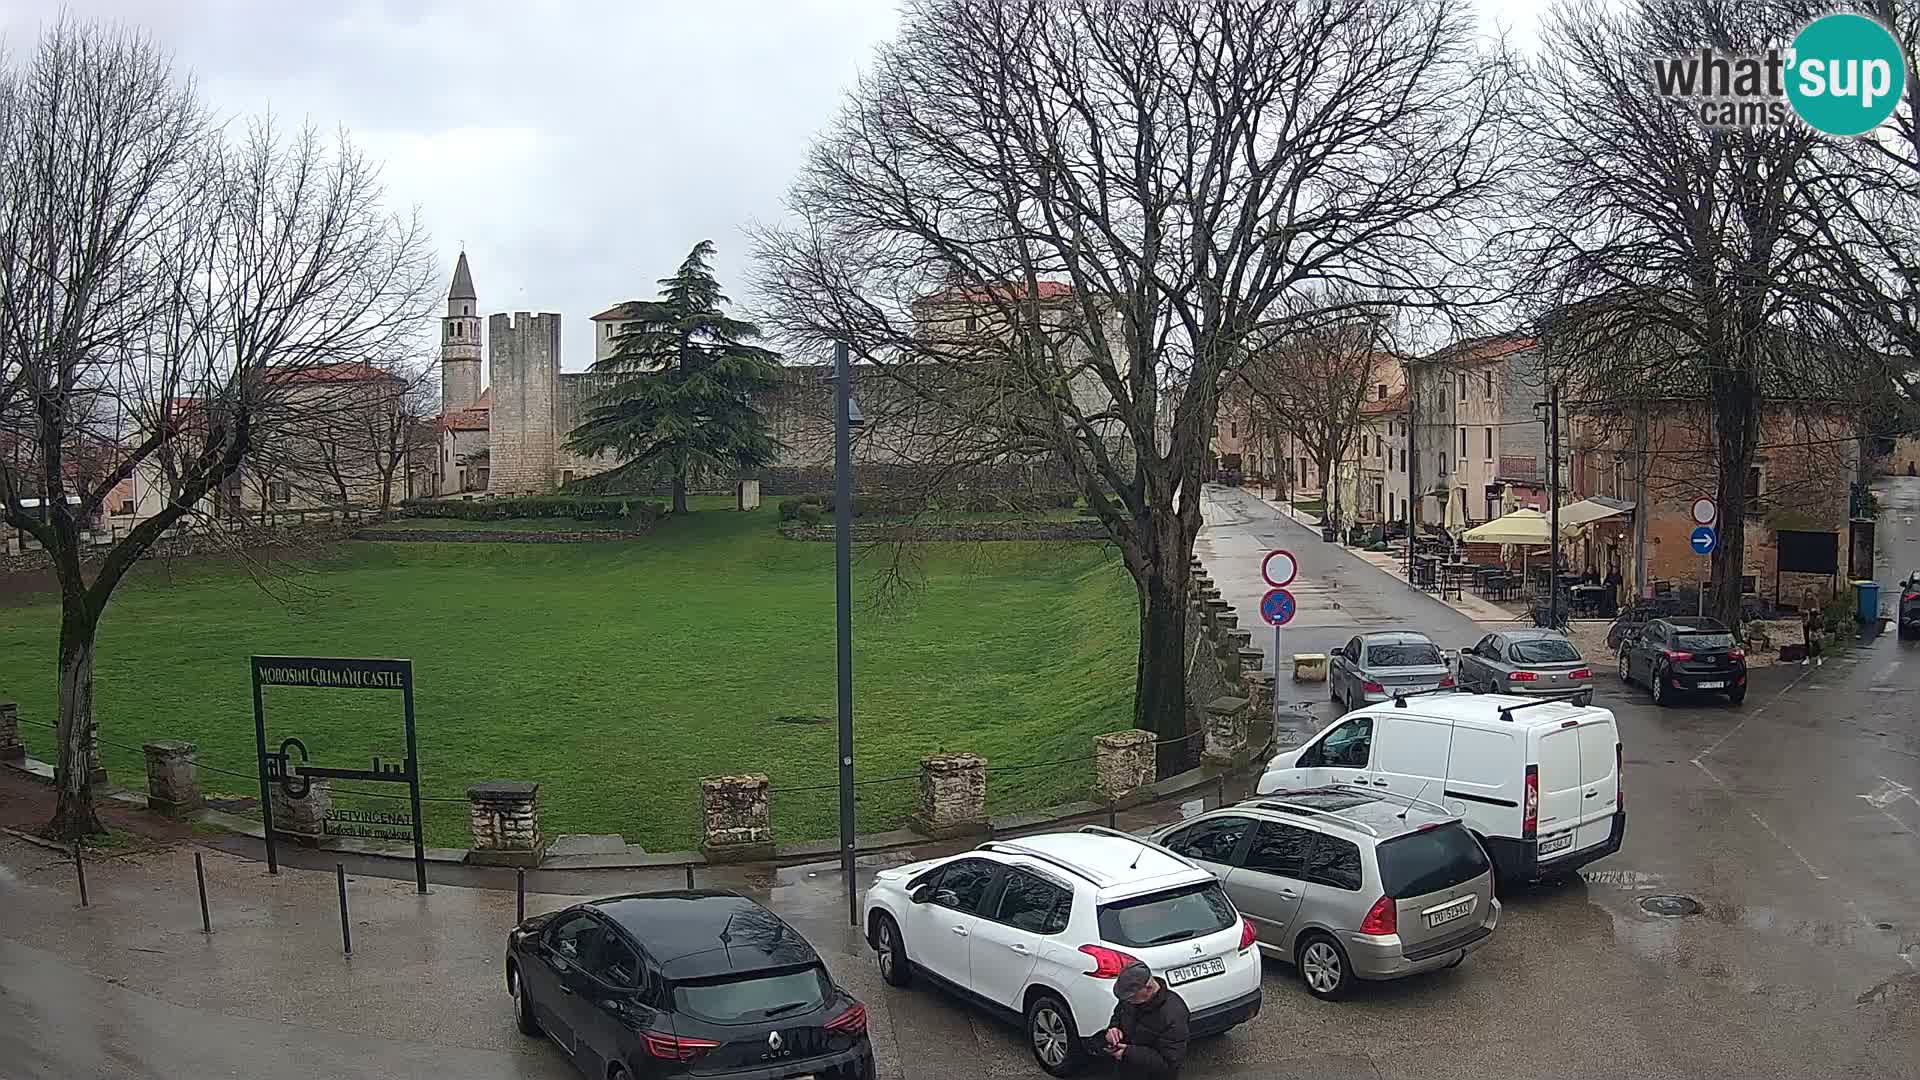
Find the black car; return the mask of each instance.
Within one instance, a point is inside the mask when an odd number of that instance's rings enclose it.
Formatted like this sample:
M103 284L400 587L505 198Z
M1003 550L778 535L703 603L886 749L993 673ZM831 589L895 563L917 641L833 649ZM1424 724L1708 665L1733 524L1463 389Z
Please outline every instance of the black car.
M1920 572L1914 572L1901 582L1898 606L1897 632L1902 638L1920 636Z
M521 1032L551 1036L590 1080L640 1080L651 1077L774 1078L813 1076L826 1080L865 1080L874 1074L865 1007L835 983L813 947L783 919L751 900L727 891L686 891L608 897L528 919L509 933L505 975Z
M1723 694L1733 705L1743 702L1747 688L1747 668L1744 649L1737 644L1728 628L1714 619L1671 617L1653 619L1621 642L1618 655L1621 680L1626 683L1645 682L1656 704L1670 705L1677 694L1696 692Z

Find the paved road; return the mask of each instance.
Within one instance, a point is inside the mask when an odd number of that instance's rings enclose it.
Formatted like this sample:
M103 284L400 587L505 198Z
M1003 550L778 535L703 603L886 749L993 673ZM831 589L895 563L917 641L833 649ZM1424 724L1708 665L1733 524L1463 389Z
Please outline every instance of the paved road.
M1340 1005L1312 1001L1284 966L1269 966L1265 1011L1253 1025L1195 1046L1188 1077L1679 1077L1706 1074L1781 1077L1920 1077L1920 709L1920 658L1889 634L1819 666L1760 672L1744 708L1705 703L1660 711L1609 682L1598 702L1616 710L1627 749L1627 844L1571 885L1511 895L1500 933L1465 966L1432 977L1370 987ZM198 933L189 856L180 851L130 857L94 871L95 906L81 912L72 901L70 873L55 855L0 841L0 1067L4 1076L247 1076L296 1078L417 1074L427 1060L469 1076L566 1076L557 1050L518 1039L499 985L499 938L511 918L512 895L442 886L420 901L404 882L355 880L356 954L340 957L330 877L296 870L269 881L256 863L212 854L217 934ZM722 876L783 912L820 946L838 977L869 1002L883 1075L920 1078L1038 1077L1014 1030L928 990L890 991L844 920L839 879L829 866ZM1300 646L1319 648L1364 626L1412 624L1449 643L1472 624L1255 506L1226 507L1203 536L1203 555L1223 558L1279 539L1295 549L1308 576L1325 575ZM1880 548L1889 567L1920 566L1920 484L1895 484ZM1702 914L1672 921L1644 913L1637 901L1660 892L1693 896ZM533 896L532 911L568 902L564 896ZM1246 581L1228 592L1245 607Z

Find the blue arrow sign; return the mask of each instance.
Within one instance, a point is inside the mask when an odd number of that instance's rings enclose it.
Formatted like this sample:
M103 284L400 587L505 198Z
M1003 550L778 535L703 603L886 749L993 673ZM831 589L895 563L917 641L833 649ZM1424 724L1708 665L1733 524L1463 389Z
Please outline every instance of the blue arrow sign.
M1265 594L1260 604L1261 615L1270 625L1282 626L1290 622L1295 615L1297 610L1295 598L1289 591L1283 588L1275 588Z
M1710 555L1715 549L1717 545L1717 532L1712 526L1700 525L1693 530L1690 536L1690 545L1695 553L1703 555Z

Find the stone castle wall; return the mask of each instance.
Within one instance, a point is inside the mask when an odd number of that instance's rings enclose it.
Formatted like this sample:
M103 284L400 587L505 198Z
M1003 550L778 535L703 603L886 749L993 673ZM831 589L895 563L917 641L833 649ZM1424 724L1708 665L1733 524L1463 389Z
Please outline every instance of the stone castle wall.
M490 417L490 491L495 494L548 493L558 485L558 442L555 410L559 370L561 316L556 314L519 312L512 315L494 314L489 324L493 405Z

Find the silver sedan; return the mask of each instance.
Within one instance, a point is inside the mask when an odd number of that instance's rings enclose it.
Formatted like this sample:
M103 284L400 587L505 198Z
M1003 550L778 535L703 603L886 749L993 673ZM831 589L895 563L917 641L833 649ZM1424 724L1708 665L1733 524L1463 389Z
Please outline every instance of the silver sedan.
M1426 635L1409 631L1374 632L1354 637L1329 658L1329 696L1348 710L1370 703L1390 700L1396 693L1409 693L1455 686L1454 675L1442 651Z
M1463 651L1459 659L1459 681L1464 689L1494 693L1566 696L1583 705L1592 703L1592 675L1589 665L1567 637L1551 629L1517 629L1487 635L1471 648Z

